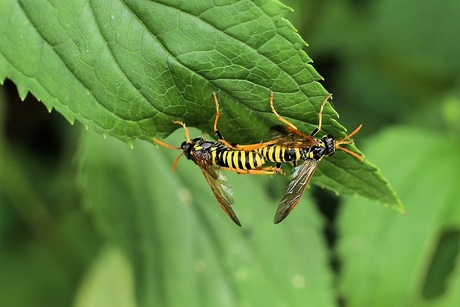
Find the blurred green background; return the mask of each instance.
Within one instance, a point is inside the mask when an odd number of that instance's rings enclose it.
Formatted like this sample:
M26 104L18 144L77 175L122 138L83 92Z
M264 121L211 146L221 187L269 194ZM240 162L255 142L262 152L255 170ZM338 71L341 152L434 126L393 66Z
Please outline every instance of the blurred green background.
M256 177L228 175L235 192L236 210L244 226L240 230L221 212L197 167L184 159L174 175L169 170L178 153L137 141L133 148L110 137L106 139L77 125L72 126L57 112L48 113L43 105L29 96L25 102L20 102L14 85L8 82L2 87L0 110L1 135L0 144L0 306L413 306L460 306L459 244L460 240L460 66L460 1L391 1L339 0L335 1L283 1L295 11L287 16L310 46L306 51L314 61L313 65L325 79L323 86L335 95L333 102L343 125L351 129L362 123L364 127L355 140L368 159L379 167L392 184L406 208L406 216L362 198L343 197L312 187L292 215L280 225L272 225L272 216L285 184L283 178ZM183 131L177 131L167 142L178 145L183 139ZM201 132L192 130L193 137Z

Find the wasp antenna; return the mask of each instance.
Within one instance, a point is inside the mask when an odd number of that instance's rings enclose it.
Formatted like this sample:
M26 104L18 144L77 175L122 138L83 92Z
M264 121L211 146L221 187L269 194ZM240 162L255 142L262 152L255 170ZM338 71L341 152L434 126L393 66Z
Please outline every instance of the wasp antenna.
M175 149L181 149L181 148L170 145L163 142L155 138L153 138L154 142L161 146L166 147L164 148Z
M360 124L356 129L344 138L335 142L335 148L343 151L353 156L362 162L364 162L364 161L363 157L362 157L356 153L348 149L342 147L339 145L346 144L352 144L353 142L354 141L350 138L353 136L358 133L361 128L362 128L362 124Z
M191 143L191 140L189 135L189 131L185 124L186 123L184 123L180 121L173 120L173 123L177 124L182 125L183 129L184 127L186 139L187 143Z
M172 167L172 171L175 172L179 159L181 158L184 153L182 152L175 160Z
M360 124L356 129L344 138L341 140L337 141L337 144L343 144L353 136L359 132L362 127L362 124Z
M362 162L364 162L364 158L356 153L346 148L345 148L338 146L337 149L341 150L351 155L356 158Z
M362 124L360 124L354 131L347 136L348 138L353 136L354 135L359 132L362 127Z
M349 144L353 143L353 139L352 141L351 137L358 133L361 128L362 128L362 124L360 124L355 130L344 138L335 142L335 147L338 148L339 148L339 145L344 144Z

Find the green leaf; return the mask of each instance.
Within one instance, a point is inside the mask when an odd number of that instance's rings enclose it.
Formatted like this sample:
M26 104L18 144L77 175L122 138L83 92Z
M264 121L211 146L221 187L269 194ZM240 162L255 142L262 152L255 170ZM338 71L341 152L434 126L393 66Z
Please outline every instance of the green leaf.
M327 253L321 234L322 220L306 196L288 220L276 226L272 222L280 195L273 198L267 197L267 185L282 177L247 176L228 173L235 193L235 209L244 227L238 228L222 211L199 168L192 162L183 158L178 165L176 173L172 173L171 166L180 151L154 148L149 143L141 142L133 149L112 138L104 140L92 131L84 134L80 153L78 157L81 172L79 180L87 210L94 216L96 224L110 244L117 244L130 261L134 270L137 300L141 306L233 306L242 305L283 306L334 306L334 296L332 288L332 275L327 264ZM183 131L172 136L176 143L183 139Z
M82 281L80 288L75 298L74 307L100 307L107 306L114 307L118 306L123 307L136 307L133 274L131 266L124 254L115 247L111 246L105 246L94 260Z
M290 24L281 17L290 10L276 1L223 1L216 6L209 2L145 1L127 1L105 0L101 2L77 1L54 2L2 0L4 8L0 14L1 43L0 78L12 78L23 95L28 89L50 109L55 108L73 123L74 118L101 133L109 134L124 140L139 138L149 140L159 131L169 133L178 128L170 122L174 119L181 119L190 124L211 132L210 120L215 112L211 92L220 90L223 104L229 106L231 125L224 121L238 135L248 132L250 136L260 138L263 118L269 115L268 96L271 91L279 92L280 99L292 107L299 103L304 111L313 114L312 101L318 104L326 93L322 86L316 82L320 77L309 63L311 59L300 49L306 45Z
M401 216L380 207L373 206L366 199L348 199L342 212L340 223L341 240L339 246L339 252L342 262L342 274L340 286L348 306L459 306L460 264L458 254L458 242L460 225L460 211L458 207L460 179L460 147L457 140L425 130L399 127L385 131L366 147L366 154L379 164L392 181L399 192L407 208L407 216ZM457 243L445 244L453 239Z
M228 140L239 143L255 143L268 138L268 128L279 123L270 110L268 98L271 91L276 93L275 107L280 114L306 132L313 131L318 122L317 113L327 92L317 81L322 79L310 64L311 60L302 49L306 44L288 21L282 17L290 10L277 1L221 1L217 3L201 1L131 1L104 0L99 2L85 1L63 1L58 3L33 0L2 0L0 15L0 81L9 78L15 82L23 98L29 90L50 109L54 108L73 123L75 119L103 135L108 134L132 144L136 138L151 141L153 137L164 137L179 127L171 120L181 120L210 134L212 130L215 108L211 93L217 90L223 113L218 127ZM402 211L402 205L386 181L370 163L356 165L353 157L338 153L343 156L320 164L316 182L336 192L365 195ZM346 135L345 128L337 122L337 113L328 105L324 113L323 131L339 139Z
M339 152L331 157L326 157L321 161L320 166L312 179L314 183L320 186L331 190L337 193L343 193L349 195L360 195L388 206L404 214L405 210L403 205L388 181L381 173L379 169L370 162L366 160L364 163L356 159L351 157L344 153Z

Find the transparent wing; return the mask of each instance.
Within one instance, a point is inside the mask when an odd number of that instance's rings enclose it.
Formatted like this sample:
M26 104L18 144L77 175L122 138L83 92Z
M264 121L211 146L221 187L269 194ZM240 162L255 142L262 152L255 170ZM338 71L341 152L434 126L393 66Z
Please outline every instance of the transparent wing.
M282 146L303 148L312 146L318 144L318 143L314 138L303 133L288 126L277 125L270 128L269 132L272 142L270 143Z
M279 223L289 215L292 210L296 207L318 165L319 161L307 159L301 165L294 168L290 179L287 186L285 194L283 198L280 202L275 214L274 221L275 224Z
M231 187L225 175L221 172L217 166L209 165L199 165L215 197L226 214L239 226L241 226L241 224L235 213L231 207L234 203L233 192Z

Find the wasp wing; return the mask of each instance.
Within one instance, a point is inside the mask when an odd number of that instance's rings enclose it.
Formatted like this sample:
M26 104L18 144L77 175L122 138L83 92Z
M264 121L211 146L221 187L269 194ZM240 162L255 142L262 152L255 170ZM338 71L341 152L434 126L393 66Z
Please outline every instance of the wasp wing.
M276 125L269 128L269 135L272 140L275 139L285 138L287 136L292 133L289 130L288 132L287 126L280 125Z
M319 143L314 139L314 138L303 133L288 126L277 125L270 128L269 133L272 141L270 142L273 144L288 147L294 147L301 148L310 147Z
M319 161L311 159L307 159L301 165L294 168L290 179L287 186L285 194L283 198L280 202L275 214L274 221L275 224L279 223L289 215L292 210L296 207L318 165Z
M235 213L231 207L234 203L233 192L231 187L225 175L219 170L217 166L209 165L200 165L200 169L201 169L215 197L226 214L239 226L241 226L241 224Z

